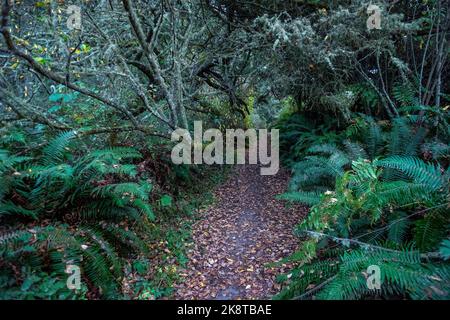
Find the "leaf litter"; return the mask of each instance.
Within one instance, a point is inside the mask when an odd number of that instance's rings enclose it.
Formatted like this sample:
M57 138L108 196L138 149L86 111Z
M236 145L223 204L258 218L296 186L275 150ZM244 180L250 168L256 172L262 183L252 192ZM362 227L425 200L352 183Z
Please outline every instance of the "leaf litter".
M215 190L216 202L212 207L201 210L201 219L194 224L192 232L193 240L188 251L189 260L185 269L181 271L182 281L175 286L175 299L192 300L215 299L219 300L240 299L268 299L281 290L275 276L289 271L293 265L284 264L273 266L268 265L287 257L298 248L299 240L293 233L293 229L307 213L307 208L296 204L288 208L283 201L275 199L276 195L284 192L288 186L289 174L283 169L273 176L261 176L258 165L238 165L234 170L227 182Z

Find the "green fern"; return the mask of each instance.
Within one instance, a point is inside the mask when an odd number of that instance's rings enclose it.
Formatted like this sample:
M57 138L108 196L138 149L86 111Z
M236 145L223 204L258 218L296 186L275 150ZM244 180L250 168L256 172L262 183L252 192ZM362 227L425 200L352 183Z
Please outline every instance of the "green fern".
M431 250L436 249L441 240L445 237L448 229L449 220L439 215L435 214L428 214L422 219L416 221L415 226L415 235L414 239L417 246L421 251L427 251Z
M68 131L60 134L54 139L51 140L46 147L42 151L43 155L42 162L43 165L49 165L63 161L66 154L69 154L70 149L69 146L72 141L76 136L76 132L72 131Z
M439 164L428 164L417 158L411 157L392 156L379 161L376 164L382 167L391 168L397 170L405 174L415 182L415 183L422 184L434 191L441 189L448 185L448 177L442 174L443 171Z
M300 224L299 230L309 237L300 250L288 259L305 264L291 274L302 274L301 269L312 268L324 277L291 277L288 285L278 297L288 297L328 299L362 299L376 294L385 298L395 294L414 299L449 299L450 268L440 258L432 262L427 257L437 255L431 251L436 250L447 234L450 221L446 210L449 198L448 175L438 164L428 163L414 157L393 156L371 162L366 160L353 161L351 170L336 176L335 190L324 193L293 192L282 195L281 199L306 203L313 205L306 220ZM382 271L382 289L377 292L370 291L366 282L365 270L372 265L378 265ZM321 260L322 253L333 242L347 250L338 256L329 255ZM322 271L324 264L331 262L339 267L332 272ZM334 147L318 146L312 150L326 152L335 152ZM388 176L383 173L384 169L393 171ZM328 238L327 244L321 245L324 236ZM402 212L403 209L416 210L411 213ZM420 250L412 249L413 244ZM359 249L349 249L354 246ZM423 218L421 212L425 213Z
M400 103L404 106L411 105L417 102L418 100L416 96L416 93L414 89L411 85L406 83L401 83L403 84L395 84L392 90L393 93L393 97Z
M319 203L321 198L321 193L319 192L288 192L290 193L285 193L278 196L276 197L281 200L285 200L295 202L299 202L304 203L308 205L314 205Z
M124 259L132 255L148 255L148 248L145 239L150 232L147 221L155 217L148 199L153 185L137 178L137 170L134 164L125 162L141 158L140 153L130 148L115 148L94 151L83 156L76 155L70 147L71 143L76 136L76 132L65 132L49 142L42 151L39 159L35 161L27 157L12 157L5 151L0 152L0 179L4 182L0 195L0 218L3 216L45 219L52 222L44 227L34 227L30 230L17 230L0 234L0 260L9 262L0 266L0 271L12 280L15 269L25 271L31 268L44 276L46 280L27 275L26 281L32 283L53 284L65 297L73 294L57 286L68 276L65 272L67 264L78 264L83 271L83 275L91 286L97 288L101 296L108 298L117 298L121 293L121 281L124 274ZM5 296L14 296L17 286L24 285L19 282L4 283L0 282L1 291L5 291ZM72 215L75 220L70 226L62 222L66 214Z

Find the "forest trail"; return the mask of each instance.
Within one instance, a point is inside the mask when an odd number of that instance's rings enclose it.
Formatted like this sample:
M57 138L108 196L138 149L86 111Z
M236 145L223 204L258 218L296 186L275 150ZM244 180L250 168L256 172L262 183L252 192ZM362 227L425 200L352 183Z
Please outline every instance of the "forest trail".
M282 170L273 176L261 176L258 165L241 165L236 167L226 183L220 186L215 192L217 200L213 206L201 211L202 218L193 225L193 242L188 254L189 260L186 269L180 274L184 278L175 288L175 299L215 299L219 300L238 299L268 299L280 289L275 280L277 275L288 270L289 266L268 267L267 264L288 256L298 247L299 241L293 234L293 227L305 216L307 209L300 206L286 208L282 201L276 200L275 196L285 191L288 183L289 174Z

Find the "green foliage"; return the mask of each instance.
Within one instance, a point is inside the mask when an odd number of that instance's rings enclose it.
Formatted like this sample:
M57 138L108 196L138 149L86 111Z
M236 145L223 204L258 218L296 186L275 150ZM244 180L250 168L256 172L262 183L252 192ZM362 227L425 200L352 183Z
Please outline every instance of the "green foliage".
M299 202L307 204L312 206L319 203L321 198L321 193L319 192L290 192L279 195L277 198L283 200L285 200L293 202Z
M450 257L450 240L448 239L442 242L440 249L440 253L442 257L446 260L448 260Z
M439 164L428 164L417 158L411 157L392 156L377 162L378 165L382 167L395 169L403 173L411 179L417 185L423 185L432 190L435 191L442 189L448 186L448 177L442 175L443 171Z
M366 117L367 121L357 122L357 127L350 130L352 138L369 137L366 142L345 140L336 144L316 144L308 149L303 160L293 166L294 173L291 183L291 191L280 196L284 200L301 202L312 206L309 215L298 227L298 232L310 239L304 241L300 249L287 260L297 261L300 266L294 270L289 278L279 279L289 283L277 298L310 298L314 296L320 299L363 299L375 295L387 298L395 296L402 296L414 299L449 299L450 268L445 261L448 257L447 240L450 224L448 205L450 197L450 171L444 169L439 162L426 162L418 157L424 143L432 143L425 140L425 128L414 126L404 118L394 119L391 131L384 131L372 120ZM367 286L367 268L373 264L381 267L382 290L372 291ZM326 255L330 248L340 247L344 250ZM375 157L369 157L370 153L364 149L376 150Z
M361 101L361 104L365 107L370 110L372 110L376 108L379 102L379 97L376 91L370 86L366 84L356 84L351 86L350 85L350 90L354 91L358 96L358 97Z
M392 92L393 97L402 105L404 106L413 105L417 103L418 101L414 87L409 84L398 84L393 87Z
M360 249L351 251L340 257L339 265L339 269L332 281L316 296L320 299L338 300L341 299L359 299L373 295L367 284L367 278L362 271L366 270L370 265L378 265L382 271L381 274L381 289L376 293L381 296L391 296L397 294L402 295L406 294L415 299L444 299L448 298L449 283L445 281L450 277L448 266L436 266L423 262L418 253L407 249L398 252L370 251Z
M319 125L312 120L298 113L289 112L281 117L273 127L280 130L279 144L280 146L281 159L286 166L291 167L295 165L299 161L302 154L310 147L320 141L330 143L338 139L338 135L331 132L332 123Z
M306 292L296 297L303 299L310 298L313 294L317 299L338 300L371 298L374 294L386 297L407 294L414 299L446 299L449 285L444 279L448 279L450 269L446 266L432 266L423 259L418 252L406 248L398 251L388 251L364 249L349 250L334 259L325 260L312 263L297 270L292 273L293 283L277 298L285 298L300 292ZM381 289L375 291L368 288L366 268L373 265L379 266L381 271ZM319 283L323 286L307 290L311 283Z
M71 147L76 137L75 132L65 132L50 141L42 150L37 160L27 157L10 156L5 150L1 152L0 170L2 185L0 196L0 214L12 222L20 217L25 224L29 218L35 219L39 227L32 226L13 230L15 225L11 224L9 230L0 234L1 273L8 279L13 279L14 270L24 270L14 277L18 280L2 282L2 298L45 298L59 298L82 297L86 292L86 288L81 291L73 292L67 289L65 282L68 276L64 271L68 264L80 265L82 276L89 283L90 289L97 288L101 296L112 298L120 295L124 260L132 255L146 254L148 250L145 240L149 231L149 221L156 219L149 203L149 194L152 188L151 183L139 179L136 166L128 162L142 157L135 149L121 147L94 151L82 156L76 155Z
M448 222L448 217L438 214L426 214L423 219L416 221L415 225L414 234L414 239L415 243L420 250L424 251L436 249L437 246L447 234L449 221Z
M413 124L409 123L406 119L400 118L394 120L392 128L387 127L386 132L370 117L364 116L363 118L357 119L355 125L345 132L350 139L342 137L336 139L336 143L328 143L320 144L320 139L312 139L316 140L314 145L300 152L305 156L299 161L292 164L293 174L290 185L290 191L323 191L331 189L336 178L342 176L345 171L350 169L352 161L360 159L373 159L384 151L389 155L410 156L418 156L427 130L423 127L413 128ZM396 161L396 157L391 159L395 161L390 165L388 158L378 164L387 168L399 169L407 175L420 173L407 171L414 165L414 159L402 161ZM430 172L426 164L422 175L436 175L435 179L440 179L439 166L431 170L435 173ZM435 189L439 186L441 182L435 181L434 185ZM385 174L389 176L393 171L386 170ZM392 167L395 163L396 167Z
M160 200L160 203L162 207L170 207L172 204L172 197L171 197L168 195L163 195Z

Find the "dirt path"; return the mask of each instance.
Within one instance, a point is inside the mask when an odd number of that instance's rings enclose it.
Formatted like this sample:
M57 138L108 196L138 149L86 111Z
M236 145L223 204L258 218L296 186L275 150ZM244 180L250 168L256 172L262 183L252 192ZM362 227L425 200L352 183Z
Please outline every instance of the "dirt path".
M194 242L189 252L189 261L186 269L182 274L184 281L176 287L175 299L266 299L278 292L279 288L275 281L276 275L287 270L288 266L269 268L265 264L277 261L293 252L298 247L298 240L292 233L293 228L306 213L306 209L302 207L285 208L283 203L275 199L276 195L286 190L288 179L288 173L280 171L276 176L261 176L257 165L237 166L229 180L216 191L217 203L201 213L205 216L193 226L193 236Z

